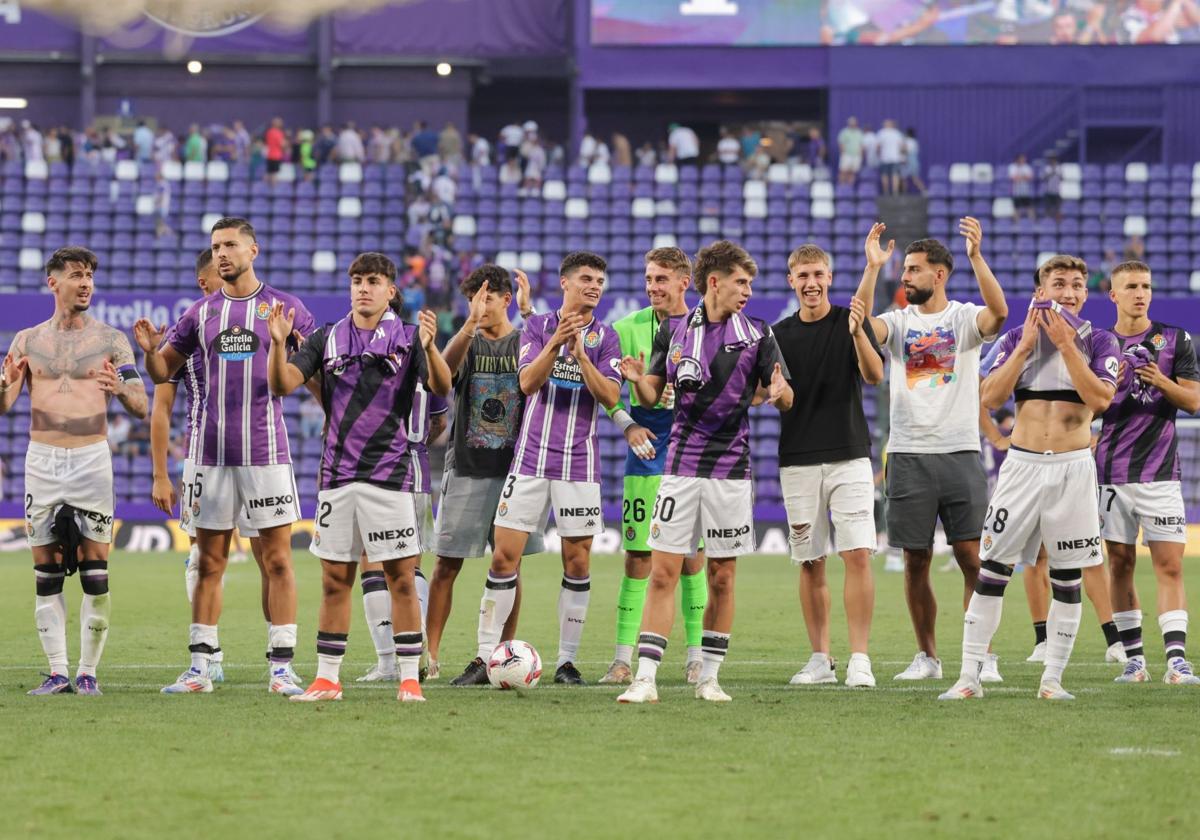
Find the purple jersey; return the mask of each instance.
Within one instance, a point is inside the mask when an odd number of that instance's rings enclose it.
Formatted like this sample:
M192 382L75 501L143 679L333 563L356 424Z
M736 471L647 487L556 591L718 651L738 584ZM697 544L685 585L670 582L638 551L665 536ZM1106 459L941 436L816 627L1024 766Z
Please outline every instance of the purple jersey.
M1082 403L1060 353L1045 333L1039 330L1040 334L1033 350L1026 360L1015 387L1014 396L1017 402L1032 400L1046 400ZM1091 371L1102 381L1116 385L1120 352L1116 339L1108 331L1092 328L1089 321L1078 321L1076 345L1085 358ZM986 376L1003 365L1019 342L1024 330L1023 325L1005 333L993 346L981 366L981 376Z
M205 373L203 352L197 349L168 381L178 387L182 385L185 398L184 448L188 459L195 460L200 440L199 430L204 398Z
M412 460L411 468L401 489L407 492L431 494L431 471L428 442L431 417L448 413L448 404L446 399L426 390L423 385L419 385L414 396L409 418L409 449Z
M521 428L514 453L512 473L561 480L595 483L599 481L599 448L596 428L597 402L585 384L571 342L559 349L549 377L539 391L526 399ZM619 384L622 380L619 370L621 356L618 334L607 325L594 318L582 331L586 356L601 373ZM551 339L561 319L558 312L532 315L524 324L518 363L518 372L533 361Z
M665 321L656 335L647 374L664 378L675 387L675 414L669 438L665 474L720 479L750 479L749 408L759 385L768 386L776 362L786 379L790 375L770 327L765 322L739 314L717 325L705 320L702 341L692 343L696 312L704 310L702 304L683 322L673 327ZM698 389L679 385L679 374L687 368L678 364L693 358L702 372ZM753 330L747 337L745 325Z
M425 357L417 342L416 329L410 329L388 310L374 331L355 327L350 315L333 325L317 329L289 361L308 379L321 370L321 395L327 419L319 481L320 489L330 489L358 481L401 491L412 470L409 420L417 387L426 377Z
M1176 420L1177 408L1158 389L1143 383L1130 371L1122 380L1112 403L1105 413L1096 452L1099 483L1120 484L1181 480L1181 470L1177 451ZM1148 355L1164 375L1174 380L1200 380L1192 341L1186 330L1153 321L1148 329L1136 335L1115 335L1130 367L1134 366L1133 354Z
M294 329L307 336L315 326L313 317L296 297L261 283L251 295L237 299L220 290L192 305L168 334L166 342L186 359L200 352L206 386L198 426L200 433L195 462L205 466L243 466L291 463L290 454L281 398L270 395L267 380L267 357L271 341L266 321L272 304L281 301L285 311L295 307Z

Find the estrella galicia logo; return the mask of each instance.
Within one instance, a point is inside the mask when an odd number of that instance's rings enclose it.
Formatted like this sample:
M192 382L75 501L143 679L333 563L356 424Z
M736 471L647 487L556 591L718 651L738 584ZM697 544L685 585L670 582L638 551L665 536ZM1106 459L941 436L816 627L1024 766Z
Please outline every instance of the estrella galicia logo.
M263 17L263 13L248 10L216 12L206 8L175 3L152 3L151 9L144 12L147 18L167 29L188 36L200 38L220 37L234 33L251 26Z
M219 333L215 339L215 346L216 352L221 359L228 362L237 361L244 361L253 357L260 347L261 343L257 335L252 331L248 331L240 326L233 326Z

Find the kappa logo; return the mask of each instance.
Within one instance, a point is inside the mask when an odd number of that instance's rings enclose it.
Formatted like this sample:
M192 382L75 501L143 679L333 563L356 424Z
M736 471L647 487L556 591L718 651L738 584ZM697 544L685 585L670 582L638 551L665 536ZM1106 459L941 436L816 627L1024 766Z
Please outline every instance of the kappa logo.
M596 524L596 520L592 519L589 519L586 523L585 527L594 527Z
M403 541L396 542L395 549L397 551L402 551L406 550L408 546L407 542Z
M275 510L273 515L277 517L282 516L286 514L286 510L282 507L277 507Z

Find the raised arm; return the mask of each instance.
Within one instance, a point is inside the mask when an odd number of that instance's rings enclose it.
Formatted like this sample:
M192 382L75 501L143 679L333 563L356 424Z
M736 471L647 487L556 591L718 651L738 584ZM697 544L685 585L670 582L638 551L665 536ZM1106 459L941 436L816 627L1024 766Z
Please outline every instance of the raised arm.
M27 336L27 331L23 330L18 332L10 348L3 361L3 372L0 378L0 414L6 414L18 400L28 369L28 358L25 351Z
M866 315L865 305L858 297L851 298L849 326L860 374L867 384L876 385L882 382L884 377L883 359L876 345L872 340L873 332L863 328Z
M289 338L292 334L296 313L294 308L289 309L287 313L283 313L283 302L275 301L272 305L268 317L268 328L271 338L271 344L268 355L268 384L271 395L284 396L291 393L308 379L300 368L288 361L286 345Z
M977 326L982 336L986 339L997 336L1009 313L1004 293L999 283L981 254L982 226L976 218L967 216L960 220L959 231L965 238L967 253L986 308L977 315Z
M995 365L987 373L980 386L980 403L988 410L996 410L1003 406L1015 389L1018 380L1026 362L1035 347L1039 330L1039 320L1036 314L1041 310L1029 309L1020 339L1011 350L1000 347L996 356Z
M1097 376L1075 342L1076 330L1056 312L1047 310L1041 312L1045 331L1055 345L1063 359L1073 385L1085 405L1097 416L1107 410L1115 394L1115 383ZM1115 353L1111 358L1113 367L1111 373L1115 380L1118 371Z
M574 354L579 365L584 384L599 403L607 409L614 407L620 396L620 382L610 377L596 366L587 354L582 334L577 330L574 334Z
M167 332L166 326L162 325L156 328L148 319L143 318L134 323L133 336L142 350L145 367L151 379L156 385L166 383L186 360L182 354L169 344L164 344L163 340Z
M646 364L643 354L636 359L630 356L626 356L621 360L620 367L621 374L635 392L639 401L643 405L657 405L660 400L666 384L665 376L646 373Z
M150 424L150 445L152 465L152 501L158 509L169 515L173 513L177 498L175 488L170 479L168 467L168 450L171 414L178 386L173 381L157 386L154 393Z
M527 396L531 396L539 391L548 379L553 368L554 361L560 350L582 326L582 319L576 315L566 315L560 321L557 328L548 342L542 345L536 356L519 371L519 381L522 392Z
M865 315L878 343L882 344L886 341L888 333L887 323L871 315L874 303L876 282L880 270L890 259L894 251L895 241L889 240L886 250L881 246L881 236L886 229L884 223L875 223L868 234L864 247L866 259L866 263L855 298L861 301L865 308Z
M419 339L422 351L426 357L429 390L441 397L445 397L450 393L452 376L450 368L436 346L434 339L437 333L437 317L431 310L423 310L418 314L419 326Z
M453 376L457 374L468 355L469 349L478 330L479 324L484 314L488 289L487 284L483 283L472 298L470 304L467 317L461 329L453 335L441 353Z

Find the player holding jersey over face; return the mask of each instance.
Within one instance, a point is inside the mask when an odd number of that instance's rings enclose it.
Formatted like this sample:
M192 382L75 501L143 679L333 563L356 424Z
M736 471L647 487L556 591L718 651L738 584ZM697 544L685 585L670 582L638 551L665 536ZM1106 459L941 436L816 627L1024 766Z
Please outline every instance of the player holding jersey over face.
M669 385L660 404L646 407L637 400L636 389L631 387L629 410L619 403L611 413L630 446L626 456L622 508L622 536L625 553L625 571L618 596L616 651L613 662L600 683L621 685L631 681L632 653L637 640L651 568L649 538L652 511L664 470L673 415L674 394ZM691 281L691 265L686 255L679 248L659 248L645 254L645 286L650 305L617 321L613 326L620 338L622 356L648 360L652 355L652 345L662 322L676 326L688 315L685 292ZM687 639L686 681L693 684L698 680L701 664L703 617L708 600L703 551L696 551L685 557L681 583L681 607Z
M641 626L637 675L629 689L617 698L620 703L657 702L656 673L665 651L674 616L674 592L686 555L692 552L702 532L706 548L711 603L706 611L702 645L703 664L695 690L695 698L715 702L731 700L717 682L718 671L728 649L734 613L733 587L737 556L754 551L753 490L751 481L748 410L755 399L766 399L783 412L792 407L792 388L786 383L787 372L770 326L743 313L758 266L743 248L722 239L700 250L694 264L694 278L703 299L680 324L661 323L648 366L639 359L625 357L620 365L642 405L658 405L668 384L675 388L675 408L664 473L652 514L649 544L652 550L652 572Z
M552 506L562 546L563 577L558 606L560 638L554 682L581 686L584 682L575 664L590 597L590 551L593 536L603 531L599 477L599 442L596 428L597 406L612 407L620 396L620 348L616 332L593 316L603 292L607 263L591 252L572 252L565 257L559 269L564 302L558 311L530 316L522 332L518 364L519 384L527 399L511 466L494 517L494 552L480 608L477 657L464 672L478 669L492 652L514 607L519 561L530 534L544 525L547 506Z
M1133 578L1139 527L1149 548L1158 586L1157 613L1167 658L1166 683L1200 685L1185 651L1188 617L1182 570L1187 524L1182 492L1175 420L1179 408L1194 414L1200 409L1200 374L1188 331L1150 319L1149 309L1152 297L1151 271L1145 263L1130 261L1113 268L1110 295L1117 308L1117 321L1113 331L1123 353L1117 393L1104 418L1095 454L1100 483L1101 530L1110 560L1112 607L1128 660L1118 682L1148 682L1142 638L1142 614Z
M1114 336L1077 317L1087 296L1087 266L1080 258L1057 254L1038 268L1038 285L1023 325L1002 335L983 364L982 405L995 411L1014 394L1017 408L1010 448L985 514L979 578L964 619L963 662L959 681L938 699L951 700L982 697L979 677L989 644L999 625L1004 590L1018 561L1034 558L1043 542L1048 553L1053 600L1048 614L1046 659L1038 697L1051 700L1073 700L1060 684L1081 620L1082 569L1102 564L1096 492L1096 471L1090 448L1092 417L1106 411L1115 393L1119 353Z

